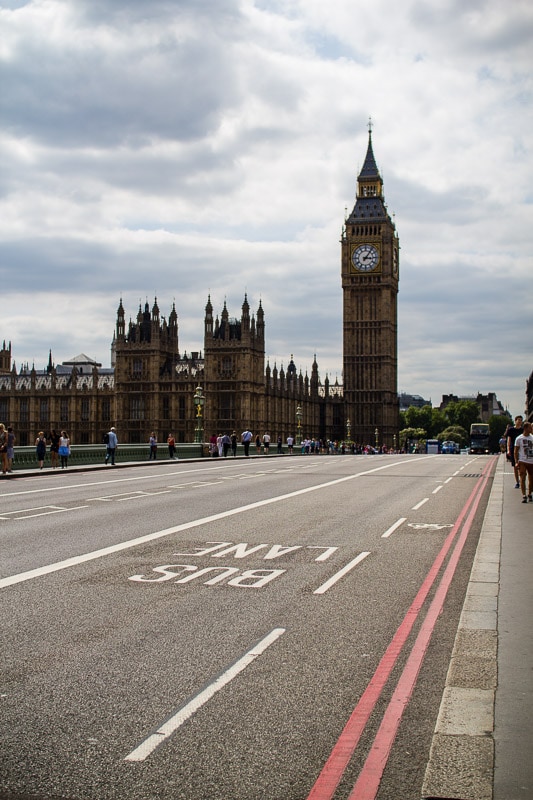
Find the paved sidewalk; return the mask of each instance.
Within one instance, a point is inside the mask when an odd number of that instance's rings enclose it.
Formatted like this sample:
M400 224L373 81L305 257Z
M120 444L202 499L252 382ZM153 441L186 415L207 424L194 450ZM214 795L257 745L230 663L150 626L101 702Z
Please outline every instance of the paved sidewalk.
M533 614L533 504L522 504L510 464L500 455L467 591L434 735L423 787L423 798L449 800L533 800L533 640L531 634Z

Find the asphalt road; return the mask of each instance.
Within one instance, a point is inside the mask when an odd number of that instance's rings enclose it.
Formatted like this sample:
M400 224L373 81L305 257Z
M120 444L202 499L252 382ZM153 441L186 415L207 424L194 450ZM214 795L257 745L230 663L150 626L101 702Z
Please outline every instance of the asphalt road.
M139 800L173 798L187 800L420 799L425 767L495 462L484 456L321 456L150 463L142 467L80 473L56 471L3 484L0 525L1 668L0 792L6 797Z

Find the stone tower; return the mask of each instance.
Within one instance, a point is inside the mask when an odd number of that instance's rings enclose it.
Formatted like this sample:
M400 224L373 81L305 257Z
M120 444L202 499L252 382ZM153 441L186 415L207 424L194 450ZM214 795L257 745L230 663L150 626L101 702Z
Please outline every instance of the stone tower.
M156 297L151 310L147 301L142 311L140 304L136 321L126 325L124 308L121 299L117 312L117 319L113 346L115 366L116 417L128 431L129 442L146 441L147 425L159 432L167 429L170 419L175 417L173 384L176 364L179 358L177 314L174 303L167 320L161 317Z
M2 348L0 350L0 374L8 374L11 370L11 341L6 348L6 343L4 339Z
M352 440L362 444L373 444L377 441L391 448L398 433L399 411L397 392L397 299L399 275L399 243L394 224L384 203L383 184L373 153L371 125L369 128L368 148L363 166L357 180L357 190L355 206L345 221L341 240L342 252L343 326L343 372L345 424L350 421Z
M265 334L264 312L260 301L255 317L250 315L249 303L245 294L240 318L230 318L225 302L220 318L213 319L213 308L209 297L205 310L204 341L206 412L205 410L206 425L219 426L210 433L230 432L238 427L240 432L246 426L264 427L265 365Z

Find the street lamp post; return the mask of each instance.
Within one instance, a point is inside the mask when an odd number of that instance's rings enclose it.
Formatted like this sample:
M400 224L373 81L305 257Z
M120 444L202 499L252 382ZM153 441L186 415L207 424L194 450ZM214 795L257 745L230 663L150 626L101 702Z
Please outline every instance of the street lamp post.
M347 443L350 447L351 443L351 423L349 417L346 422L347 439Z
M203 407L205 403L205 398L202 393L202 389L200 385L198 385L195 392L193 399L196 411L196 422L194 442L197 443L202 443L204 439L203 416Z
M376 426L374 434L375 436L375 449L378 450L379 450L379 430Z
M302 419L302 409L299 404L296 409L297 429L297 437L296 441L297 445L301 445L302 443L301 425Z

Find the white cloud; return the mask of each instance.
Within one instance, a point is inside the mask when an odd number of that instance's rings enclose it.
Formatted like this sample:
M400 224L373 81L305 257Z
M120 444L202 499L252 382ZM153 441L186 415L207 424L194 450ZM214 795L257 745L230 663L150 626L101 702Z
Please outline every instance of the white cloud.
M203 349L203 315L208 292L218 313L226 298L231 316L238 315L246 291L253 311L262 299L271 367L294 356L297 365L309 371L315 351L321 375L340 376L342 368L342 303L339 236L346 207L353 207L357 173L365 154L369 114L374 120L374 150L385 181L385 197L396 218L402 248L399 305L399 387L439 401L441 394L495 391L513 413L523 410L525 380L533 367L530 339L533 300L524 287L531 274L532 172L532 71L533 6L525 0L503 6L495 0L386 3L243 0L125 2L36 0L5 3L0 8L0 58L4 75L0 143L5 168L0 179L3 308L0 337L12 340L15 360L45 365L50 347L57 362L83 351L106 364L120 296L130 317L156 294L163 315L177 302L181 350Z

